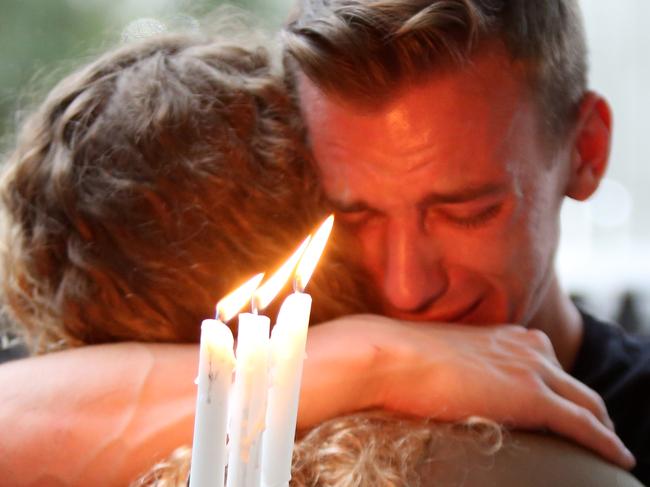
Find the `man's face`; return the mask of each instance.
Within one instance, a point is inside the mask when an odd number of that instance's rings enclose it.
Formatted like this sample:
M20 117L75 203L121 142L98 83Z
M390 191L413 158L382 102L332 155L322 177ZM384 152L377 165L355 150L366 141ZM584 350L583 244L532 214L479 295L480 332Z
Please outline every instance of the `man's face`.
M299 95L312 146L327 196L337 208L337 223L350 229L360 240L363 262L381 288L386 314L402 319L474 323L527 323L544 302L554 275L553 258L557 243L559 211L565 190L568 169L566 149L551 151L544 143L540 127L541 119L519 69L515 68L501 49L482 50L462 71L448 72L401 90L389 104L371 113L327 96L302 75L299 81Z

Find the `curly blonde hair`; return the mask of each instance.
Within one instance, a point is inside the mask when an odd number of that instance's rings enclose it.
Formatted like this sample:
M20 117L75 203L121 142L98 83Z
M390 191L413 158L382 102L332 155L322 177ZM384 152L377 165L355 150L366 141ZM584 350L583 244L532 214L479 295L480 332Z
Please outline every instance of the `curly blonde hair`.
M596 456L591 452L553 435L504 430L494 422L478 417L455 423L440 423L428 420L400 417L387 412L369 411L333 419L321 424L296 441L293 460L291 487L459 487L483 487L487 485L541 487L565 485L592 487L641 487L640 483L630 474ZM183 447L131 484L132 487L185 487L190 471L191 450Z
M456 472L453 468L463 468L461 460L470 452L477 458L482 458L487 468L491 463L491 458L503 446L504 432L495 422L478 418L471 418L464 422L454 423L439 423L424 419L407 418L383 411L370 411L331 419L314 428L296 442L293 457L291 487L365 487L369 486L414 487L425 485L443 485L447 478L462 478L462 472ZM191 448L181 447L134 482L131 487L185 487L190 472Z
M0 183L0 275L5 312L25 329L35 351L40 352L84 344L131 340L163 342L197 342L201 320L214 314L214 303L244 278L280 263L325 212L303 141L303 128L275 58L261 43L214 36L168 34L119 47L62 80L24 125L15 149L6 162ZM309 288L321 296L315 300L313 319L319 322L348 312L369 311L370 295L362 272L341 257L346 239L338 237Z

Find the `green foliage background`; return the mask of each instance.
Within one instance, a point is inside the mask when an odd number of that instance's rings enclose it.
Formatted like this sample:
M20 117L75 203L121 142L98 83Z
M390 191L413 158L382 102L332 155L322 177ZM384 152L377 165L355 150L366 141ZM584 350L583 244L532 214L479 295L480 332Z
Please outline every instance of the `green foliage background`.
M200 20L202 16L227 2L213 0L0 0L0 135L5 145L9 144L25 111L41 99L50 88L74 67L90 59L103 50L120 42L121 33L129 23L139 18L152 17L163 21L181 15L189 15ZM265 27L274 28L279 27L291 4L291 0L231 0L226 4L241 7L255 15Z

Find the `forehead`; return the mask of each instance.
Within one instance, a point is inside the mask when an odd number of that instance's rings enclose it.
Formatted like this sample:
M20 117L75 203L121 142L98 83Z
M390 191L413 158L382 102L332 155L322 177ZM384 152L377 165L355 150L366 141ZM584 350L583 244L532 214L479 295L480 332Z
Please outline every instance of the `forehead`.
M445 72L413 85L402 87L388 103L372 111L364 110L326 95L302 75L299 80L299 92L303 114L307 123L313 150L326 187L330 192L336 189L333 185L352 185L355 178L363 178L367 186L380 184L386 192L410 181L414 187L432 179L442 186L465 186L508 177L513 171L513 166L535 142L537 129L537 113L522 69L513 63L501 48L487 49L473 58L462 69Z

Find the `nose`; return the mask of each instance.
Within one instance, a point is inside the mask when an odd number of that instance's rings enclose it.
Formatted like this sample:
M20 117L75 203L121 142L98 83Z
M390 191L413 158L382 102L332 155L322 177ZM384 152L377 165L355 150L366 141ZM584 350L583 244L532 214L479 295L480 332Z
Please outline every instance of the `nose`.
M427 308L439 297L444 293L448 285L448 279L443 267L438 243L433 236L425 233L416 220L410 221L404 219L390 224L385 239L385 267L383 287L385 298L393 308L401 311L414 313Z

